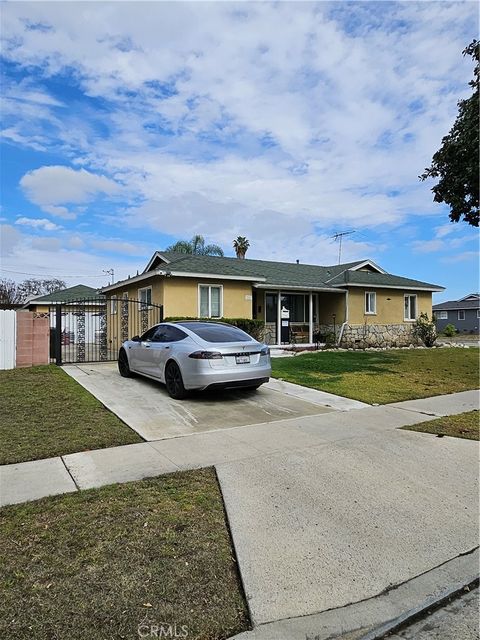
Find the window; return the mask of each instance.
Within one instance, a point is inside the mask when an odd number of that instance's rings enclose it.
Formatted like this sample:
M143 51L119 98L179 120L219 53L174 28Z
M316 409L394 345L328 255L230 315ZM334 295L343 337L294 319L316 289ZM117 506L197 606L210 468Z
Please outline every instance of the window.
M404 295L404 321L412 321L416 319L417 315L417 295Z
M116 297L112 297L110 300L110 312L112 315L117 313L117 299Z
M436 318L441 320L445 320L448 319L448 312L446 311L436 311L435 314Z
M177 323L191 331L207 342L217 343L228 342L248 342L253 339L247 333L240 329L231 325L217 323L199 322L186 322Z
M478 318L480 318L480 309L477 309L476 316Z
M141 341L143 342L148 341L153 341L155 333L158 331L158 327L154 326L146 331L141 337Z
M222 285L217 285L213 286L207 285L199 285L199 317L208 318L218 318L222 317Z
M153 341L158 342L175 342L180 341L187 337L186 333L176 327L171 326L167 325L160 325L157 330L152 339Z
M458 320L465 320L465 310L458 310L457 315Z
M376 293L374 292L365 292L365 314L376 314Z
M152 301L151 302L152 291L151 287L146 287L148 288L143 288L138 290L138 294L141 305L140 304L141 309L143 309L150 306Z

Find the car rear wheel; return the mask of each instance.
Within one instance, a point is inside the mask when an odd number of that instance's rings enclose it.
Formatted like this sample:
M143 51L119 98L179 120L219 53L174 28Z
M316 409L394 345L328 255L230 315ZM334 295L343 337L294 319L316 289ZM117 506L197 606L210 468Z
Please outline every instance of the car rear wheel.
M119 353L118 360L118 366L119 372L122 377L129 378L134 377L134 375L130 369L127 355L124 349L121 349Z
M175 399L183 399L187 397L188 393L184 386L181 372L178 366L174 361L167 364L165 372L165 380L166 388L170 396Z

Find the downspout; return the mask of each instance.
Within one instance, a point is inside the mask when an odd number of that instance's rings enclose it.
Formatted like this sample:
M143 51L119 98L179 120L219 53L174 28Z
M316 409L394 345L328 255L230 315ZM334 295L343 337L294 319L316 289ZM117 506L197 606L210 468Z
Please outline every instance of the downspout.
M339 336L336 347L340 347L343 336L344 330L346 326L349 323L345 322L343 324L342 322L341 328L339 334Z
M348 290L346 290L345 295L345 320L342 324L340 329L339 336L336 346L340 347L343 338L343 334L346 326L348 323Z

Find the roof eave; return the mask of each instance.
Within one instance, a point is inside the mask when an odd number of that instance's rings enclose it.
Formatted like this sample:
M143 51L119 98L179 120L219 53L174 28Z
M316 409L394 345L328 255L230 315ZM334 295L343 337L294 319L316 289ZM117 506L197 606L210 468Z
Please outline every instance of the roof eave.
M275 284L263 283L257 282L252 286L257 289L268 290L283 291L287 292L291 290L298 291L310 292L311 291L339 293L347 293L346 289L337 288L333 287L326 287L298 285L286 284Z
M386 289L410 290L417 291L442 292L445 290L445 287L441 287L436 285L428 286L398 285L394 285L371 283L355 283L347 282L344 287L354 287Z

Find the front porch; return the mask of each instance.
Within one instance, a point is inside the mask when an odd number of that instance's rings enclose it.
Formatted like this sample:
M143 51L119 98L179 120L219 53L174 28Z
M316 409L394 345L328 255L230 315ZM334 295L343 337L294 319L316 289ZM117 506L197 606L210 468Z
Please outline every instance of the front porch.
M319 343L334 342L338 340L342 326L347 320L346 291L327 291L311 290L307 291L275 290L263 290L255 289L253 298L254 318L265 320L265 333L264 340L266 344L280 347L300 345L313 346Z

